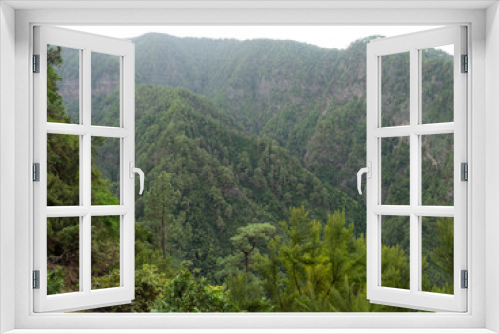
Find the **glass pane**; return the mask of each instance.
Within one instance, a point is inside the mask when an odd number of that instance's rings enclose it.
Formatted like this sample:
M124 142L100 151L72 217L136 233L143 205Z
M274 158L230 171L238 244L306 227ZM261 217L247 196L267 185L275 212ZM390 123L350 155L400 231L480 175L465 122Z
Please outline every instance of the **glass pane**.
M47 122L70 123L78 124L80 121L80 77L80 50L52 45L47 45Z
M80 205L79 180L79 152L80 140L79 136L73 135L47 134L47 206L74 206Z
M454 294L454 289L453 279L454 277L454 220L450 217L422 217L422 291L427 291L448 294Z
M406 125L410 125L410 113L409 109L410 95L410 55L408 51L404 53L389 55L381 57L381 111L382 119L381 121L382 127Z
M445 206L454 206L454 134L440 134L438 135L432 135L422 136L422 205Z
M120 205L120 138L96 137L92 137L92 161L93 165L92 174L92 192L91 205Z
M63 217L59 218L47 218L47 294L49 295L79 291L79 265L80 261L79 256L79 225L80 217Z
M92 241L91 252L92 274L92 289L100 289L120 286L120 216L95 216L91 218L92 226Z
M91 115L92 120L92 124L102 126L112 126L116 127L120 126L120 57L116 56L92 52L91 57L91 81L92 111Z
M448 45L446 46L421 50L422 92L422 123L453 122L454 102L454 45Z
M410 240L410 216L381 216L381 235L382 247L381 262L382 266L381 271L381 285L385 287L389 287L405 289L409 289L410 285Z
M381 144L382 148L381 152L382 202L383 205L410 205L410 148L409 137L392 137L390 138L381 138Z

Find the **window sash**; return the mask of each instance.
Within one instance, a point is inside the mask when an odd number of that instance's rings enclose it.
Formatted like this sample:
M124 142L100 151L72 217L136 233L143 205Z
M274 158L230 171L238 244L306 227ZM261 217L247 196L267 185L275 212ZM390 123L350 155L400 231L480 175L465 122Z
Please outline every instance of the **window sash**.
M135 157L134 125L134 88L134 45L128 41L99 36L65 29L40 26L34 28L34 54L40 54L40 73L33 74L34 108L34 161L40 163L40 181L33 185L34 199L34 270L40 270L40 289L33 289L35 312L69 311L127 303L134 299L134 227L135 217L134 180L129 177L129 162L134 162ZM47 123L47 44L80 50L80 124ZM79 267L79 283L80 291L47 296L47 217L79 217L80 256ZM47 207L47 134L63 134L78 135L80 139L79 167L80 177L80 206ZM96 52L120 56L120 92L121 96L120 127L107 127L91 125L91 52ZM91 217L104 215L120 215L120 287L95 290L91 287L92 268L91 259ZM121 144L120 154L121 194L120 205L91 205L91 136L120 138Z
M466 28L455 26L377 40L368 43L367 53L367 161L372 165L372 177L367 180L367 298L375 303L426 310L454 311L467 312L467 290L460 288L460 271L467 268L467 182L460 182L460 162L467 162L467 126L466 119L467 97L467 76L461 73L460 54L467 54L466 35ZM421 83L419 50L445 45L454 44L454 123L419 124ZM420 220L422 216L454 217L454 296L420 291L422 258ZM421 151L420 135L454 133L454 206L450 207L420 205L421 189ZM399 215L410 216L410 290L405 290L385 287L381 286L381 215ZM381 56L395 54L404 52L410 52L410 126L381 127ZM410 136L410 205L381 205L381 137Z

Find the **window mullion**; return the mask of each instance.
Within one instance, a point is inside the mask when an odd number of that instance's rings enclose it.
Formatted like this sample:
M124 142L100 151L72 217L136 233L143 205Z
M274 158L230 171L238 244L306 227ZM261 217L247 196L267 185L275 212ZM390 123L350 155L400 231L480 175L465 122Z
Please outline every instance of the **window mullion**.
M418 83L418 89L416 93L415 100L417 104L415 112L415 118L418 122L414 129L417 136L416 154L417 160L417 186L416 190L417 196L417 206L413 206L413 214L416 215L419 213L415 210L421 209L422 203L422 135L432 133L453 133L454 127L453 123L424 125L422 119L422 108L423 104L422 99L422 81L422 53L420 49L415 49L416 61L416 71ZM423 253L422 238L422 213L421 211L417 218L417 222L418 226L417 231L418 245L417 264L417 287L420 292L422 289L422 260ZM433 129L437 129L441 131L433 131ZM446 132L446 130L450 131L451 128L451 132ZM429 129L431 131L425 131Z
M83 265L85 260L85 256L83 251L82 246L85 242L85 231L84 226L86 225L83 216L79 216L79 266L80 264L79 273L79 291L84 291L85 276L84 274ZM83 55L83 50L79 49L79 54L79 101L79 125L83 124ZM79 160L79 204L81 208L84 204L84 194L83 159L81 158ZM79 139L79 157L84 157L83 156L83 138L80 134Z
M413 211L420 203L419 181L420 181L419 137L414 131L418 125L419 91L419 79L418 50L414 48L410 50L410 126L412 130L410 134L410 205L412 212L410 216L410 292L415 293L420 290L419 282L420 256L420 251L419 221L419 217Z
M405 216L410 216L412 211L411 210L409 205L375 205L377 206L373 206L373 213L377 214L378 215L386 215Z
M448 122L446 123L421 124L420 124L416 126L412 129L414 133L415 133L421 136L424 135L447 134L453 134L455 129L455 127L454 122ZM420 85L421 87L421 83L420 81ZM422 91L421 88L420 91Z
M413 126L406 126L382 127L374 129L373 132L374 136L381 138L408 136L412 133L419 135L426 135L445 134L454 133L455 127L454 122L448 122L446 123L420 124Z
M91 201L91 134L89 130L87 133L82 136L82 153L80 161L81 167L81 185L83 206L88 210L83 218L83 239L80 247L80 251L82 255L81 275L83 279L82 284L84 292L90 293L91 289L91 217L90 213ZM91 52L88 48L83 50L82 72L82 101L83 105L82 112L82 124L90 130L91 122Z

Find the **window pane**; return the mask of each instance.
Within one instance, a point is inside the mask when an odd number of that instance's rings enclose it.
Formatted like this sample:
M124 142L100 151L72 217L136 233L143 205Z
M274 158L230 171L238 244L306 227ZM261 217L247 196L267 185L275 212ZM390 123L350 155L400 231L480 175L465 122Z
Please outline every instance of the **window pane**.
M92 137L92 158L94 167L92 171L92 192L91 205L116 205L120 204L120 146L121 138L96 137Z
M100 289L120 286L120 216L95 216L91 218L92 226L92 244L91 252L92 274L92 289Z
M447 206L453 206L454 202L454 134L440 134L438 135L432 135L422 136L422 205Z
M74 206L80 205L79 182L79 152L80 140L79 136L73 135L47 134L47 206Z
M79 77L80 73L80 50L52 45L47 45L47 68L49 81L47 80L47 122L70 123L78 124L80 121L80 81Z
M410 248L409 244L410 232L410 216L381 216L381 237L382 243L381 252L381 285L385 287L389 287L405 289L409 289L410 285Z
M390 138L381 138L381 144L382 148L381 152L382 202L383 205L410 205L410 148L409 137L392 137Z
M446 45L446 46L421 50L422 92L422 123L453 122L454 100L454 45Z
M454 219L450 217L422 217L422 291L426 291L449 294L454 294L454 289L453 279L454 277Z
M92 121L93 125L106 126L112 126L116 127L120 126L120 57L116 56L92 52L91 57L91 71Z
M59 218L47 218L47 294L51 295L63 293L79 291L79 265L80 261L79 256L79 225L80 217L61 217Z
M410 121L409 103L410 99L410 55L408 51L404 53L389 55L381 57L381 112L382 118L381 123L383 127L393 126L408 125Z

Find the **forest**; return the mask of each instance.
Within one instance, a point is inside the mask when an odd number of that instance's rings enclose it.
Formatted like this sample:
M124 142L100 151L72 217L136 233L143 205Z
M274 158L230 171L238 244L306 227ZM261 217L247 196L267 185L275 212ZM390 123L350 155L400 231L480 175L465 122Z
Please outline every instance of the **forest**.
M356 194L355 172L366 163L366 45L374 36L353 42L348 49L325 49L290 41L258 40L243 41L181 38L160 34L147 34L132 40L136 45L136 164L146 172L146 195L136 197L136 294L131 304L91 310L101 312L398 312L414 310L371 304L366 298L366 210L363 196ZM422 290L453 294L453 219L422 217L423 264ZM78 51L51 45L48 50L48 93L47 118L49 122L78 123ZM78 218L48 218L48 294L78 291ZM47 205L79 205L79 138L71 135L48 135ZM429 123L453 121L453 57L439 49L422 51L423 122ZM426 205L453 205L453 134L422 137L422 203ZM97 289L119 286L119 217L92 217L92 288ZM409 217L384 216L382 234L382 286L409 289ZM92 53L92 123L98 125L119 126L119 58ZM92 141L92 205L119 205L120 155L119 139L94 137ZM383 57L382 126L409 124L409 58L404 54ZM382 204L409 204L409 141L405 138L384 138L382 142Z

